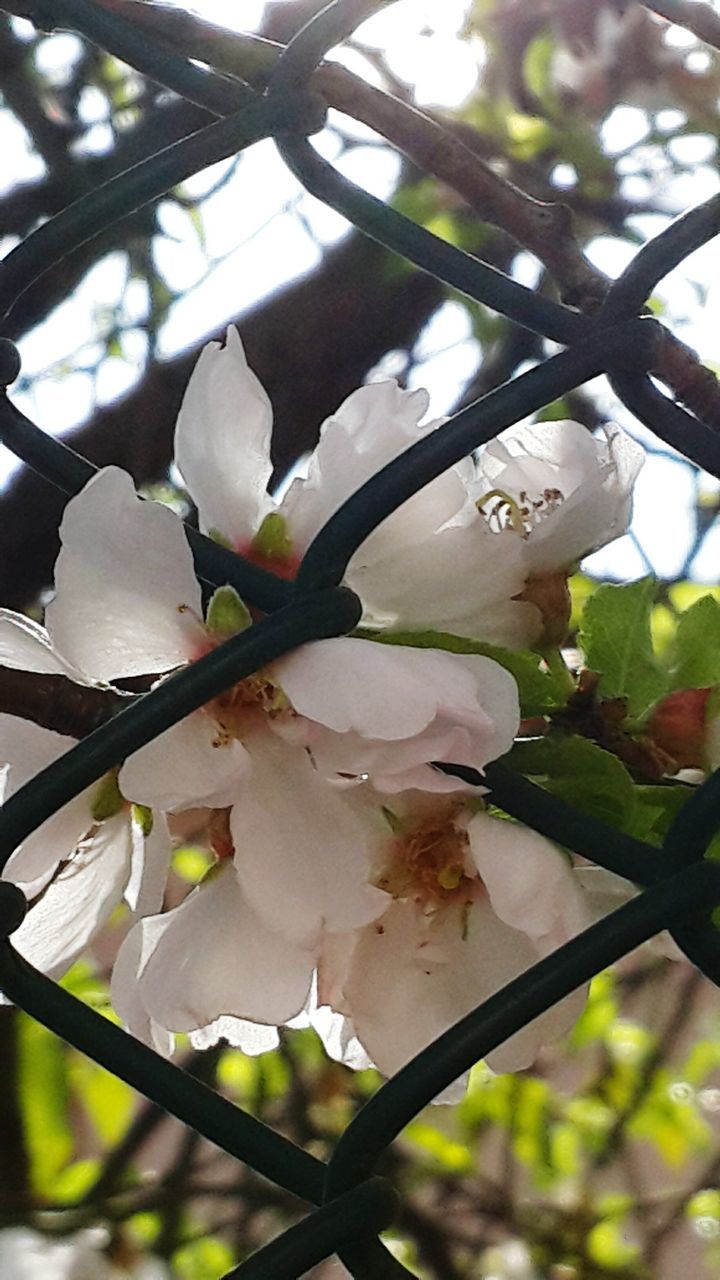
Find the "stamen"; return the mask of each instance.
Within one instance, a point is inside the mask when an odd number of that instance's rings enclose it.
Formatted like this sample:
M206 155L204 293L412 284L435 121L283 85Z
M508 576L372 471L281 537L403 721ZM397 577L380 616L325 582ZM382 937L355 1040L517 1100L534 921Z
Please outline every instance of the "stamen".
M484 515L488 525L493 532L501 532L510 528L525 540L533 530L546 516L564 501L564 495L559 489L548 487L543 490L540 496L532 499L524 489L515 500L505 490L493 489L476 501L476 508Z

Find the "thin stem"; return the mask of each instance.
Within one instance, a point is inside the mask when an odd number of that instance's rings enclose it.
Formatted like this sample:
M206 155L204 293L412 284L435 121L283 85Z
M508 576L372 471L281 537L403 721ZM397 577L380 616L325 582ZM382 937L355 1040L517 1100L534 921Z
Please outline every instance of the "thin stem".
M292 1227L224 1276L224 1280L293 1280L340 1249L345 1244L380 1231L392 1223L397 1206L397 1195L385 1179L373 1178L318 1209L304 1220ZM409 1274L403 1269L401 1275Z
M308 115L308 98L257 98L235 114L212 123L152 155L83 196L42 225L7 255L0 267L0 313L7 314L26 290L67 255L105 231L108 227L135 212L202 168L237 152L283 128L318 128L320 123L316 106Z
M525 327L565 344L576 342L590 328L590 321L580 313L538 295L497 269L443 240L360 188L318 155L306 139L289 136L274 140L285 163L308 191L346 217L350 223L370 237L431 275Z

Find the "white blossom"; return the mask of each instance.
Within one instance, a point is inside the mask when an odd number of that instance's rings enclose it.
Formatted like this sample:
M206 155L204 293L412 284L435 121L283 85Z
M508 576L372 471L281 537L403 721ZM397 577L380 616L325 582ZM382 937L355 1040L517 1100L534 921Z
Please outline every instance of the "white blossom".
M453 760L478 769L510 747L518 722L517 690L510 675L489 659L407 648L387 648L357 639L345 638L309 643L248 678L135 753L120 770L121 792L136 802L170 811L197 804L226 806L235 802L238 786L254 767L254 744L269 731L284 734L309 747L322 771L377 774L378 784L392 790L416 785L439 790L461 785L429 767L431 760ZM189 550L180 521L167 508L137 499L129 477L113 467L100 472L67 507L61 528L62 547L56 566L56 595L46 614L51 639L90 679L110 681L146 673L151 680L200 658L220 641L206 626Z
M62 974L87 946L123 897L135 913L158 911L162 901L170 855L170 840L161 814L149 829L133 816L130 805L121 797L112 774L86 789L48 818L14 851L1 876L19 886L30 900L30 909L19 929L13 935L13 944L23 956L52 977ZM75 746L75 739L16 716L0 713L0 762L3 766L3 801ZM0 611L0 655L3 665L44 674L62 675L77 680L83 677L52 648L44 630L29 620L8 611Z
M344 1039L352 1047L354 1036L381 1072L388 1076L480 1003L586 926L591 918L581 886L567 858L546 839L525 828L471 809L461 798L409 796L393 815L396 836L385 841L373 881L392 899L385 913L362 929L331 942L319 965L317 1002L349 1020ZM543 1014L488 1055L489 1066L501 1071L516 1070L533 1062L540 1046L568 1029L583 1006L583 990ZM316 1026L337 1041L341 1029L332 1021Z
M45 1235L29 1227L17 1226L0 1230L0 1274L8 1280L73 1280L169 1280L169 1274L162 1260L152 1257L139 1257L123 1264L113 1262L107 1251L109 1236L103 1228L91 1227L67 1236L55 1236Z
M354 553L345 580L361 595L368 624L406 629L435 629L515 647L531 646L547 633L547 614L564 607L532 582L554 575L565 577L580 557L624 533L629 520L632 486L644 456L642 449L616 426L597 438L576 422L551 422L515 429L485 447L477 464L468 458L447 469L382 522ZM254 560L292 577L303 553L324 524L365 481L443 424L422 421L429 399L424 391L403 392L393 381L360 387L321 427L319 442L308 463L307 476L296 478L277 506L264 491L270 472L271 409L260 384L247 365L238 332L230 327L224 347L214 342L205 350L191 378L176 427L176 462L199 509L202 528L213 530ZM261 530L270 513L280 522L272 537L264 539Z

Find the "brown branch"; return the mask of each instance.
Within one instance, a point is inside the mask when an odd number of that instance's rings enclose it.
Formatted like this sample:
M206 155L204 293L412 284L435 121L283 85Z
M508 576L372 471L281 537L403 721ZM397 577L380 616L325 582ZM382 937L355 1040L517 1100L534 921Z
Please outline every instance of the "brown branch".
M11 1007L0 1007L0 1135L0 1213L12 1221L15 1214L26 1214L31 1204L30 1163L25 1137L18 1077L20 1068L18 1034L19 1011Z
M15 669L0 666L0 712L23 718L58 733L78 739L85 736L104 723L124 705L125 699L113 690L81 685L62 675Z
M685 28L694 34L701 40L720 49L720 14L711 4L698 0L643 0L644 7L654 12L668 21Z
M536 255L554 278L565 301L591 311L607 292L608 280L585 257L573 234L571 210L561 203L539 201L496 173L462 138L425 113L391 95L372 86L339 65L327 63L318 68L311 80L312 87L332 106L380 133L419 167L451 186L480 218L509 234L518 244ZM145 0L95 0L100 6L123 16L152 35L154 39L177 52L188 54L255 87L263 87L283 46L257 36L237 35L202 21L194 15Z
M403 275L385 273L386 251L356 234L326 253L318 268L237 317L250 363L271 397L275 414L273 457L278 473L283 474L297 457L315 444L320 424L361 383L369 370L388 350L411 348L425 324L444 298L444 289L436 280L418 273ZM99 466L116 465L128 470L138 484L164 477L172 457L174 424L187 382L203 345L223 331L205 335L195 345L167 362L153 362L135 388L123 399L99 411L87 424L67 435L68 444ZM57 530L66 497L25 468L0 497L0 601L12 608L25 608L52 579L52 567L59 548Z

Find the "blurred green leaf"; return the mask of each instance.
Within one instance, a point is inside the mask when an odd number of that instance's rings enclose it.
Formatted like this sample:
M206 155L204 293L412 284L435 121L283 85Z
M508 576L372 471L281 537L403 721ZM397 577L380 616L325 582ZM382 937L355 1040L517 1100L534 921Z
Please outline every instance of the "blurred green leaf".
M669 663L672 689L691 689L704 688L720 683L720 602L711 595L705 594L680 615Z
M207 1236L182 1246L172 1255L172 1263L177 1280L218 1280L235 1264L235 1257L228 1245L216 1237Z
M119 1141L125 1132L134 1110L135 1094L129 1085L83 1055L74 1053L69 1068L69 1080L103 1143L113 1145Z
M68 1115L69 1089L65 1047L55 1035L28 1017L22 1017L18 1024L19 1060L18 1082L20 1103L31 1167L31 1181L34 1191L41 1197L54 1198L57 1177L71 1159L74 1149L74 1141Z
M656 661L651 638L651 615L656 587L655 579L648 577L626 585L604 584L587 601L583 610L579 642L585 654L587 668L600 675L599 693L606 698L621 697L627 700L629 715L638 718L643 717L667 689L667 677Z

